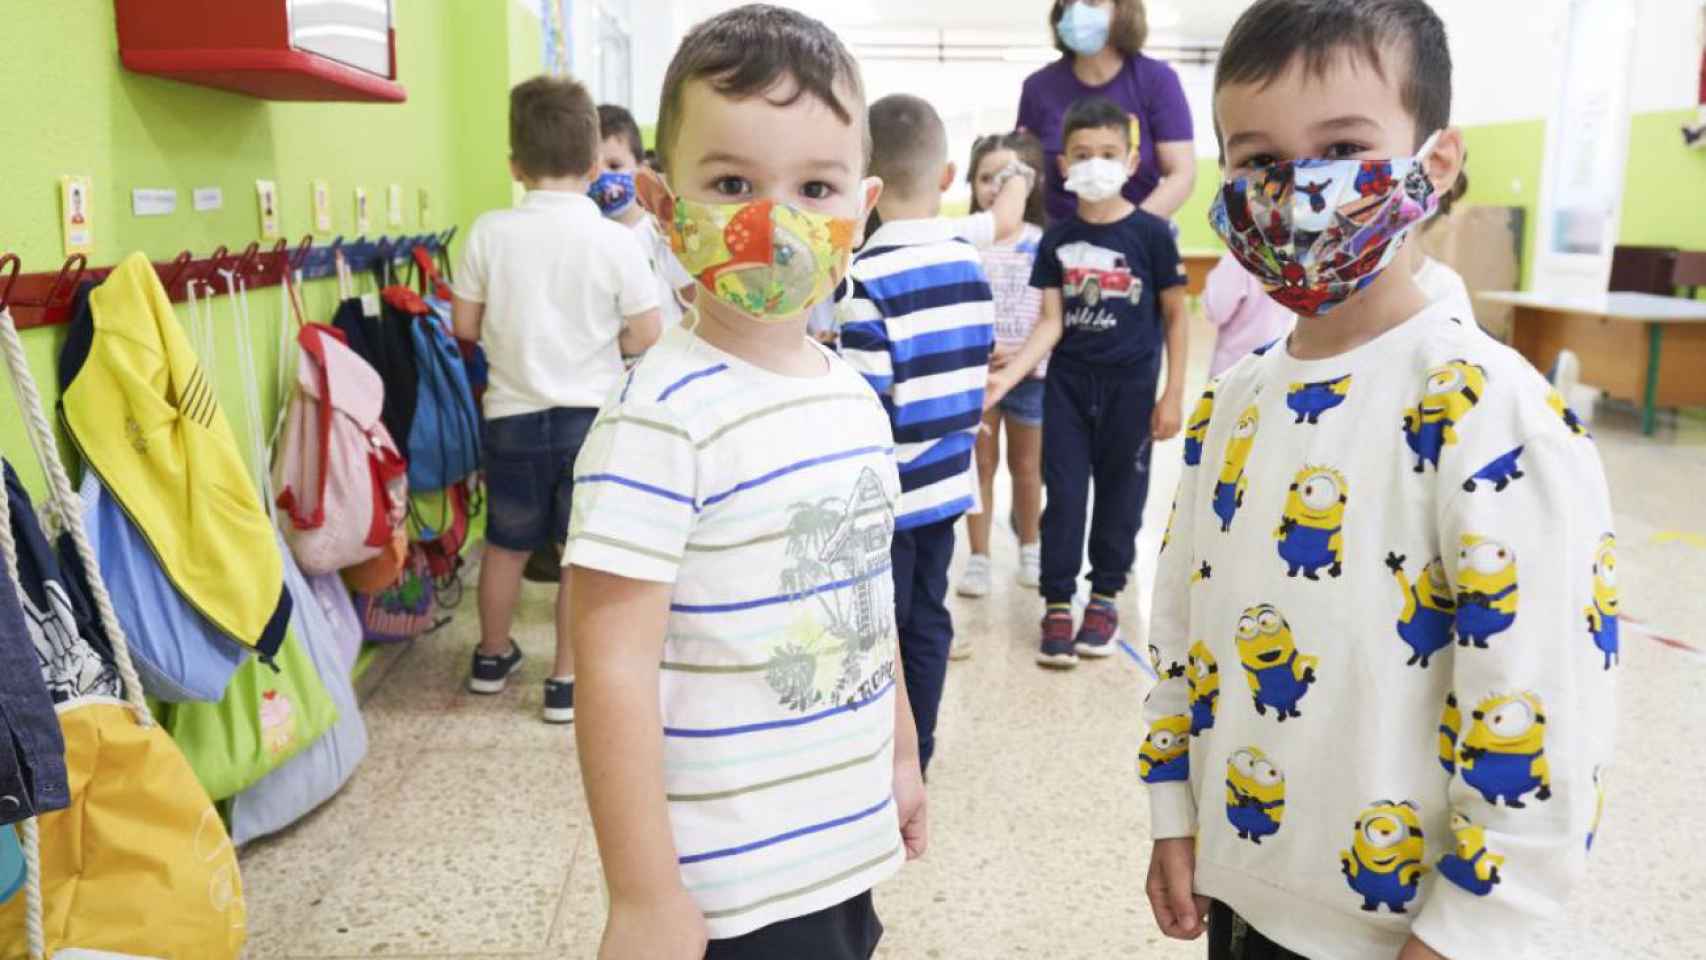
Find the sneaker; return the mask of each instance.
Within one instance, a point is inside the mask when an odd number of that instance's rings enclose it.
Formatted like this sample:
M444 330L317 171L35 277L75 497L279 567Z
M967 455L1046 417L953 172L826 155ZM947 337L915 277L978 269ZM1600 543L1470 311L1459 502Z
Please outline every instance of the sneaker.
M522 650L512 640L509 652L501 656L482 655L477 648L474 652L468 686L469 691L476 694L489 695L501 693L506 687L508 678L513 674L523 660Z
M1069 669L1077 666L1078 658L1073 645L1073 618L1069 609L1051 609L1044 617L1041 625L1042 635L1040 648L1035 660L1038 664L1045 667L1060 669Z
M965 569L958 583L956 591L960 596L970 598L983 598L991 592L992 583L990 559L984 555L973 554L969 558Z
M1037 588L1040 584L1040 544L1021 544L1019 551L1019 561L1018 584L1026 588Z
M544 683L544 699L542 713L542 719L549 724L564 724L574 722L574 681L571 677L566 679L547 679Z
M1078 633L1074 646L1079 655L1092 658L1106 658L1114 652L1120 635L1118 613L1112 601L1097 596L1086 606L1083 623Z
M950 661L963 661L971 658L974 649L969 635L963 632L956 631L951 645L949 657Z

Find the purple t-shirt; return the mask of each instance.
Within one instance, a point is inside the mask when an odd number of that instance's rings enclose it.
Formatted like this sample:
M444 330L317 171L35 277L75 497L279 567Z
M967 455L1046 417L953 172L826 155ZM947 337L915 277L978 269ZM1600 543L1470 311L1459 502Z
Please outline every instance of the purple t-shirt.
M1065 57L1036 71L1024 81L1016 125L1041 139L1045 152L1045 204L1050 223L1072 216L1077 197L1065 191L1057 160L1062 150L1062 130L1067 111L1079 100L1096 95L1108 97L1134 117L1138 125L1139 167L1122 192L1133 204L1141 204L1155 188L1161 176L1156 157L1155 143L1193 140L1193 127L1189 106L1177 74L1167 63L1139 54L1128 58L1118 73L1105 86L1086 86L1073 72L1071 58Z

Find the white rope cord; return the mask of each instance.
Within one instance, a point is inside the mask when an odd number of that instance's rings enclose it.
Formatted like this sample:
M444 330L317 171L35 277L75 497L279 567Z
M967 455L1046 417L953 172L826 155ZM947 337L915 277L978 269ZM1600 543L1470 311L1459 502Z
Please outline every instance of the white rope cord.
M19 823L21 845L26 867L26 892L25 911L26 941L30 960L43 960L45 953L44 908L42 888L38 822L33 816ZM17 562L17 551L10 520L9 498L0 490L0 556L21 602L24 597ZM10 325L10 319L8 314L6 321Z
M69 534L86 573L88 585L114 654L115 663L124 687L124 697L141 727L153 726L155 721L145 702L141 682L132 659L122 624L116 613L81 516L78 500L71 487L14 322L9 312L0 310L0 347L4 351L14 393L42 468L49 482L50 495L47 502L57 514L62 531Z
M238 277L231 280L233 308L236 330L236 340L243 379L243 399L247 421L247 431L251 454L251 471L258 495L275 526L278 521L270 477L270 453L265 445L258 377L254 354L254 342L246 281Z

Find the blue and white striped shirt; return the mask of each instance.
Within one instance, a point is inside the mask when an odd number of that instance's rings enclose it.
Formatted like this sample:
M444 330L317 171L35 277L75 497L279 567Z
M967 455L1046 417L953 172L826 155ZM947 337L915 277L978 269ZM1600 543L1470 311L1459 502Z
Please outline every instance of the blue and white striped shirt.
M976 501L973 455L994 339L993 297L976 247L956 237L954 223L942 218L885 222L853 261L847 293L838 308L843 358L865 376L882 399L894 430L902 489L897 529L904 530L955 518L971 509Z

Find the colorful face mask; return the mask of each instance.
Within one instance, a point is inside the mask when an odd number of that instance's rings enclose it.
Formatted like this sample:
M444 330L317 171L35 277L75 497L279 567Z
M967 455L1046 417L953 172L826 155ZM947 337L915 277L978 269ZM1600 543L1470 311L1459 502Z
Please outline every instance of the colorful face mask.
M682 266L713 296L762 321L777 322L795 317L829 297L845 273L858 222L767 200L735 204L716 204L676 199L667 225L671 246Z
M1092 6L1084 0L1079 0L1068 5L1057 24L1056 31L1061 42L1069 49L1078 54L1086 56L1096 54L1106 46L1110 31L1112 11L1111 6Z
M1372 161L1307 159L1278 163L1223 185L1210 211L1209 221L1236 259L1261 282L1275 301L1303 316L1322 316L1368 285L1393 261L1411 230L1438 210L1439 199L1422 162L1431 153L1437 134L1414 157Z
M631 172L606 171L596 178L589 188L588 194L606 217L616 217L622 215L632 206L636 199L635 175Z

